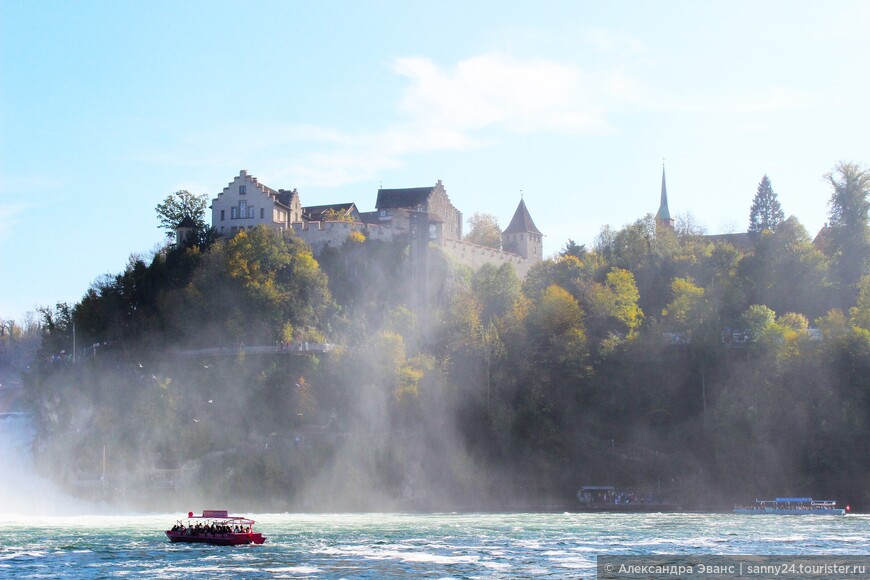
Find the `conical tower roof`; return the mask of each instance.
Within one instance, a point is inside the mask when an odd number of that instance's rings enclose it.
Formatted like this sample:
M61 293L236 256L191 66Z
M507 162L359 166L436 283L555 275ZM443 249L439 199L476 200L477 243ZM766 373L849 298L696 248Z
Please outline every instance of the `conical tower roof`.
M523 199L522 198L508 227L504 230L503 234L532 233L539 235L543 235L535 225L527 209Z
M660 221L667 221L671 220L668 205L666 184L665 175L665 169L663 165L662 175L661 194L660 206L655 218Z

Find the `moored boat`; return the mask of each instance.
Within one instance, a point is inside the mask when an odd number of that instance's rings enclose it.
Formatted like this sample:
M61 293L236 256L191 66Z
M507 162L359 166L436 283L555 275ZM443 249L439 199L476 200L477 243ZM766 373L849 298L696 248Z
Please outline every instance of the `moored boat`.
M230 516L226 510L203 510L202 515L197 516L190 512L175 525L165 532L171 542L203 543L223 545L263 544L266 538L259 532L255 532L253 528L255 521L249 518L241 516Z
M764 515L768 514L779 515L844 515L848 513L850 508L836 508L836 500L816 500L806 497L781 497L770 500L760 500L756 499L754 505L744 506L735 506L733 510L734 514L757 515Z
M577 511L602 512L672 512L678 510L674 502L662 499L659 495L649 490L641 491L628 488L618 488L614 486L584 486L576 493L580 506Z

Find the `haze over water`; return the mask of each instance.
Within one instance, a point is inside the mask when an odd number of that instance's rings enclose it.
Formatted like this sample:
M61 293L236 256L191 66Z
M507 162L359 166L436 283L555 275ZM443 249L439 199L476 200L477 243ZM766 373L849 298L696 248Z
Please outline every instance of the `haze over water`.
M343 578L594 577L598 554L849 554L870 554L870 539L866 533L870 517L864 515L841 517L743 517L719 514L435 514L252 514L268 538L263 546L225 547L168 543L162 531L183 514L4 518L0 523L0 574L23 578L60 577L86 578L124 576L164 578L244 577L249 578Z
M169 543L163 532L185 514L131 514L73 499L34 472L28 448L32 435L27 418L16 414L0 421L0 458L6 474L0 481L0 576L22 578L52 577L83 578L127 576L155 578L201 578L224 577L268 578L547 577L594 577L598 554L870 554L870 538L866 533L870 516L852 515L846 517L738 516L723 514L588 514L565 513L421 514L383 513L359 514L244 514L253 517L268 540L263 546L225 547ZM235 506L190 506L190 511L223 507L236 514Z

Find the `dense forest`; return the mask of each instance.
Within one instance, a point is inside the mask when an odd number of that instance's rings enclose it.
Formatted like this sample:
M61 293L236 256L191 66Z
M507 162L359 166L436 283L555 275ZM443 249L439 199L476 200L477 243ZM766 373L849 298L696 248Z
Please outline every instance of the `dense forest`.
M524 281L508 266L470 270L452 262L433 245L428 252L428 285L420 297L411 281L408 245L369 240L358 233L316 255L291 233L259 228L223 240L204 229L181 244L169 244L147 260L133 256L123 272L98 279L77 304L42 308L30 332L4 324L4 347L39 330L41 345L25 376L25 390L38 426L37 458L44 473L85 495L98 487L115 499L158 507L211 500L271 510L490 509L571 509L580 485L618 485L651 490L688 508L717 509L763 496L803 495L833 497L858 509L870 507L870 299L870 173L854 163L840 163L827 177L830 193L828 224L814 240L795 216L786 219L767 176L759 184L745 237L710 237L685 218L670 230L649 215L619 229L603 227L592 249L567 240L559 254L536 265Z

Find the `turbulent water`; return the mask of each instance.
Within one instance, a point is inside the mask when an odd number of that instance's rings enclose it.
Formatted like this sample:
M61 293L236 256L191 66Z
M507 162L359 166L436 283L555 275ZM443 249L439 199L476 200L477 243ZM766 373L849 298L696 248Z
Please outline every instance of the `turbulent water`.
M752 516L677 514L338 514L330 515L250 514L267 537L266 544L232 547L169 543L163 532L184 514L107 514L107 508L73 500L37 474L29 457L32 431L22 414L7 414L0 422L0 577L29 578L105 578L118 577L163 578L452 578L513 577L594 578L597 555L606 554L819 554L870 555L869 516ZM190 506L190 510L229 507L211 506Z
M869 516L745 516L682 514L376 514L332 515L250 514L267 537L266 545L231 547L169 543L162 532L182 514L153 515L45 517L7 517L0 520L0 574L19 578L98 577L192 578L231 577L258 578L406 578L545 577L590 578L594 576L597 554L870 554Z

